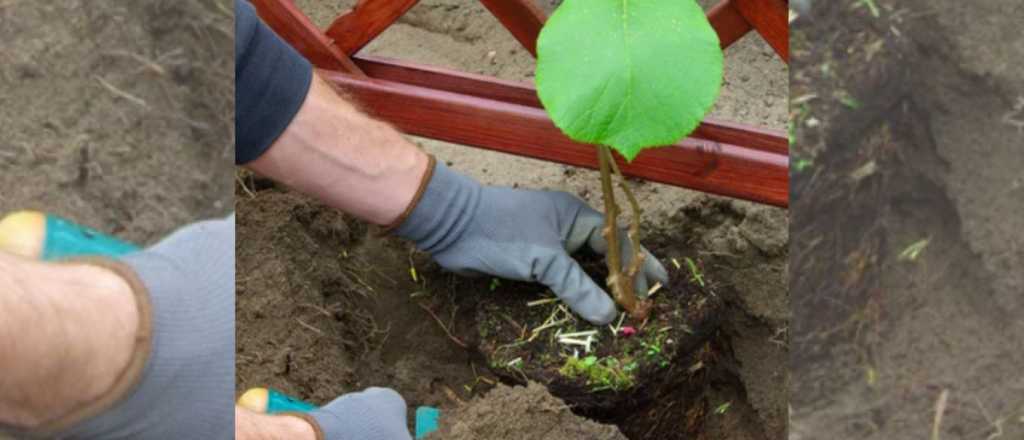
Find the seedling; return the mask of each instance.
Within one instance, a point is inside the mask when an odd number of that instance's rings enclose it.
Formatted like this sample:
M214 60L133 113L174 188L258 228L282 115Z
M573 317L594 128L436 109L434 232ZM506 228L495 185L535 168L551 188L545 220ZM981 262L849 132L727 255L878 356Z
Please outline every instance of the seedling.
M613 390L617 391L632 388L635 380L633 372L636 367L635 363L624 364L617 359L612 357L599 358L595 356L588 356L581 358L571 355L559 371L564 376L570 378L585 377L588 386L592 387L592 391Z
M644 354L649 360L663 368L668 366L669 362L663 355L663 345L666 343L667 337L664 332L659 332L649 341L642 341L641 345L644 349Z
M859 109L861 105L860 101L844 91L841 91L836 94L836 98L844 105L854 110Z
M500 279L496 278L492 278L490 282L489 289L492 293L493 292L499 287L500 287L501 283Z
M579 142L597 145L605 210L604 236L609 244L606 263L609 271L607 283L616 301L635 319L645 319L650 310L650 301L639 300L634 287L634 279L642 269L644 256L640 246L640 227L641 209L611 154L613 149L630 162L644 149L672 144L695 130L717 98L722 80L723 55L718 37L696 0L649 0L641 3L624 0L566 0L548 20L537 41L538 56L536 78L539 97L555 124L569 137ZM627 234L632 246L632 255L622 255L618 227L619 209L613 184L613 172L632 210L632 219ZM687 62L675 64L665 61L683 56Z
M804 158L796 160L793 165L794 171L798 172L802 172L812 167L813 165L813 160Z
M691 258L687 257L686 256L685 260L689 269L691 273L692 281L698 283L701 287L705 287L703 276L696 264Z
M911 262L916 261L919 256L928 245L930 241L929 239L922 239L906 247L898 256L898 260L903 261L909 261Z
M718 415L723 415L728 412L731 407L731 400L730 402L726 402L722 404L715 408L714 413Z
M517 357L506 364L509 368L520 369L522 368L523 364L523 360L521 357Z

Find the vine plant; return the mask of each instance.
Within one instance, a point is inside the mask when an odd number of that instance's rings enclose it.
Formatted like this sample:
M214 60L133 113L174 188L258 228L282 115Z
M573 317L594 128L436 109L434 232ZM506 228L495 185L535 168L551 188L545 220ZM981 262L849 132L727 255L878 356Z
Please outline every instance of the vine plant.
M607 283L616 302L635 318L644 319L649 311L649 302L635 291L634 281L643 266L644 255L639 244L641 208L613 158L612 149L631 162L644 149L673 144L696 129L717 98L722 81L723 55L717 35L696 0L565 0L546 23L538 39L536 79L539 97L552 120L567 136L579 142L597 145L605 210L605 226L603 233L609 245L607 259L609 274ZM626 234L632 245L633 255L621 255L621 237L617 226L621 209L617 202L613 180L617 180L631 207L632 219Z

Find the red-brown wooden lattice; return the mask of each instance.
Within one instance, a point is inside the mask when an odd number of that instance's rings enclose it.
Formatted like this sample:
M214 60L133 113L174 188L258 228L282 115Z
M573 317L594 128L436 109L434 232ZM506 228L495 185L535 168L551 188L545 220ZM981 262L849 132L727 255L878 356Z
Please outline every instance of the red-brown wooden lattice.
M383 58L357 55L358 51L384 31L419 0L360 0L354 9L334 20L325 32L320 30L289 0L252 0L264 22L307 57L327 80L357 98L370 113L411 134L577 166L597 168L597 155L593 146L576 143L563 135L546 115L532 85ZM708 119L689 137L673 146L645 150L631 163L620 162L625 175L783 207L788 206L788 142L785 132ZM752 30L757 30L782 59L788 63L788 0L724 0L709 11L709 19L719 35L724 49ZM535 41L547 17L532 0L479 0L531 54L536 55Z

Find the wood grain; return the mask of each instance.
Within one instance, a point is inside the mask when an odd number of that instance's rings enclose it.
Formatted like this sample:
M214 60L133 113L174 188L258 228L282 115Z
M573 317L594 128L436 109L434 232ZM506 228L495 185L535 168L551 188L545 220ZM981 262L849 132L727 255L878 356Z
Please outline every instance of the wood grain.
M718 34L721 44L723 50L737 41L753 29L753 26L745 19L736 6L736 0L723 0L714 6L708 13L708 18L711 24Z
M345 72L357 75L365 75L352 61L349 57L332 44L330 40L290 1L284 0L250 0L256 9L259 16L280 36L295 48L314 65L321 68Z
M535 90L531 84L496 79L490 77L373 56L355 56L354 61L369 77L451 92L536 108L543 108ZM709 118L702 123L691 136L702 139L787 155L789 150L787 135L782 131L763 128Z
M325 33L342 52L349 55L353 55L378 36L395 22L420 0L360 0L352 10L336 18Z
M785 0L734 0L737 8L745 19L752 25L787 64L789 60L789 39L788 6Z
M542 109L479 97L378 79L364 78L338 72L320 71L322 75L331 83L359 101L372 115L393 124L399 129L411 134L592 169L599 166L594 146L577 143L564 136L554 125ZM788 155L753 149L730 144L693 138L688 138L673 146L647 150L630 164L618 158L624 173L631 176L716 194L784 207L788 206Z
M480 0L483 5L503 24L529 53L536 57L536 42L540 32L547 18L546 14L531 0Z

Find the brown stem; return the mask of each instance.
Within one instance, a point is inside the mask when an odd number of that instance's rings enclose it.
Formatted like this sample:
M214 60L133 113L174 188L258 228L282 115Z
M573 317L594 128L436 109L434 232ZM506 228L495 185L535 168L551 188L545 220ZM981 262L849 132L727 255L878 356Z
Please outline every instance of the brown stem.
M636 319L645 320L650 312L651 302L643 299L637 301L638 296L635 290L635 280L642 268L646 257L640 242L640 222L642 212L639 203L613 157L610 149L603 151L613 171L619 180L619 185L629 201L633 216L627 235L631 241L633 253L630 264L622 281L624 285L625 295L633 300L635 307L629 311L631 316ZM647 292L638 292L643 295Z
M631 241L633 252L633 256L627 274L627 278L632 282L642 268L644 260L646 256L642 249L640 241L640 224L642 212L639 203L620 170L617 164L609 153L610 164L614 173L619 178L619 185L629 201L633 216L628 233L628 236ZM646 292L640 292L641 295Z
M620 246L617 223L619 208L616 203L611 174L611 156L609 148L605 146L600 146L598 151L605 208L605 224L603 234L608 246L606 260L609 272L607 283L616 301L633 316L637 309L636 297L631 280L622 273Z

